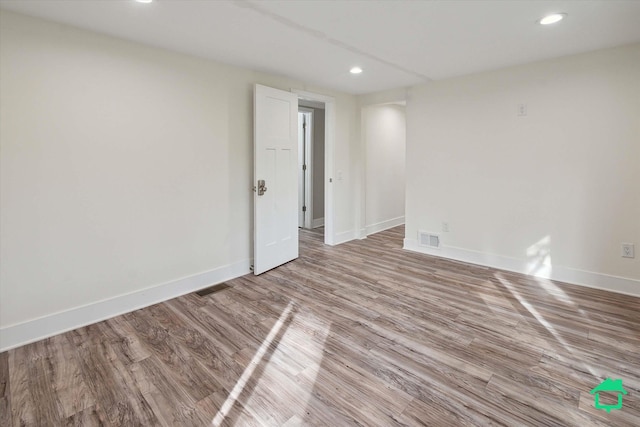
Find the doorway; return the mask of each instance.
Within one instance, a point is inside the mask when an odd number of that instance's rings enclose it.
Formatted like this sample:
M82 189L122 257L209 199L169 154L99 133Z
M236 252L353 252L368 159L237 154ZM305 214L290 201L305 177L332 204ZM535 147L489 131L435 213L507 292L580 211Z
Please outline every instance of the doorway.
M301 228L311 229L313 216L312 196L313 192L313 162L312 158L313 136L312 124L313 118L313 109L303 107L299 106L298 113L298 227Z
M299 185L298 199L299 205L298 218L299 226L323 235L325 244L334 245L334 220L333 199L334 195L333 168L333 151L335 136L335 98L304 91L292 90L298 97L299 118L301 112L307 125L303 126L299 120L298 125L299 138L304 134L308 143L303 155L299 152L299 173L298 177ZM299 148L301 143L299 139Z
M324 178L331 184L333 168L333 151L335 136L335 102L333 98L302 91L293 90L289 92L255 83L254 90L254 257L253 271L257 275L297 258L299 254L299 234L297 208L298 172L298 100L321 102L326 108L325 132L326 138L324 152L317 157L324 159ZM324 195L325 231L323 238L325 244L334 245L333 223L334 219L332 185L325 185Z
M298 201L298 210L299 228L310 229L317 229L324 226L324 135L325 122L324 104L299 101L298 120L298 136L299 140L298 151L299 172L298 177L299 186Z

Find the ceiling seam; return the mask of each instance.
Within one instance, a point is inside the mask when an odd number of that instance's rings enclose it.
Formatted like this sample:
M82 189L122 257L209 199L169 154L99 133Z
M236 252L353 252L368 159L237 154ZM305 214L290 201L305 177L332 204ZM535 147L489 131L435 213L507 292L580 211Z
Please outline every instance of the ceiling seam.
M401 66L393 62L384 59L341 41L330 37L321 31L307 27L287 18L267 10L260 6L248 0L232 0L231 3L238 7L252 10L265 16L279 23L297 31L306 34L330 44L348 51L368 58L380 63L391 67L410 75L417 77L426 82L432 81L432 79L425 75Z

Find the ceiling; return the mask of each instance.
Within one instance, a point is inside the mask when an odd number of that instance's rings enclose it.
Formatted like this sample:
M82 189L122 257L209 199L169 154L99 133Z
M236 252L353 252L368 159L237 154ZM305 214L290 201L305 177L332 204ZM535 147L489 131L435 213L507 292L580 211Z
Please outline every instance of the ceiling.
M599 1L486 1L482 0L454 1L304 1L156 0L149 5L126 0L0 0L0 7L151 45L301 80L307 83L353 94L363 94L571 54L632 43L640 41L640 1L603 0ZM544 27L535 21L550 12L567 12L569 17L560 23ZM361 75L351 75L348 70L356 64L365 70Z

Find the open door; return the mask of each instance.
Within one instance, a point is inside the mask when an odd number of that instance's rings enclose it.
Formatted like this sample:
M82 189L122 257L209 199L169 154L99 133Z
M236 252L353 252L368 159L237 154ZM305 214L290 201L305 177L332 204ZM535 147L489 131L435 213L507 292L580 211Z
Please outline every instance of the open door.
M256 84L254 90L254 248L254 274L258 275L298 257L298 179L297 175L298 155L298 141L297 124L298 102L296 94Z

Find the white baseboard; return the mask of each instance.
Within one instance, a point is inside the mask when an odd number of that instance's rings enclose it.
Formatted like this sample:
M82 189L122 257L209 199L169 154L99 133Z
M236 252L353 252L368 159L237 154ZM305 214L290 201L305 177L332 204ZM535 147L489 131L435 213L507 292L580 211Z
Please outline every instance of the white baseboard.
M244 260L239 262L149 288L56 313L32 320L0 328L0 352L14 348L52 336L104 320L192 292L250 273L251 260Z
M366 227L364 228L360 228L357 238L361 240L366 239L367 237Z
M420 246L415 239L404 239L404 249L425 254L509 271L557 281L633 296L640 297L640 280L622 277L553 265L550 272L539 272L532 274L529 269L528 261L500 255L490 254L477 251L454 247L443 246L439 249L436 249Z
M336 245L357 239L365 239L367 235L386 230L405 223L405 218L402 216L365 227L358 230L351 230L342 232L335 235L334 245Z
M383 221L375 224L367 225L366 228L366 235L368 235L383 231L403 224L405 223L405 219L404 215L399 217Z
M343 231L345 232L336 233L335 236L334 241L334 245L345 243L352 240L356 239L355 231L353 230Z
M312 228L316 228L324 226L324 218L318 218L312 220Z

